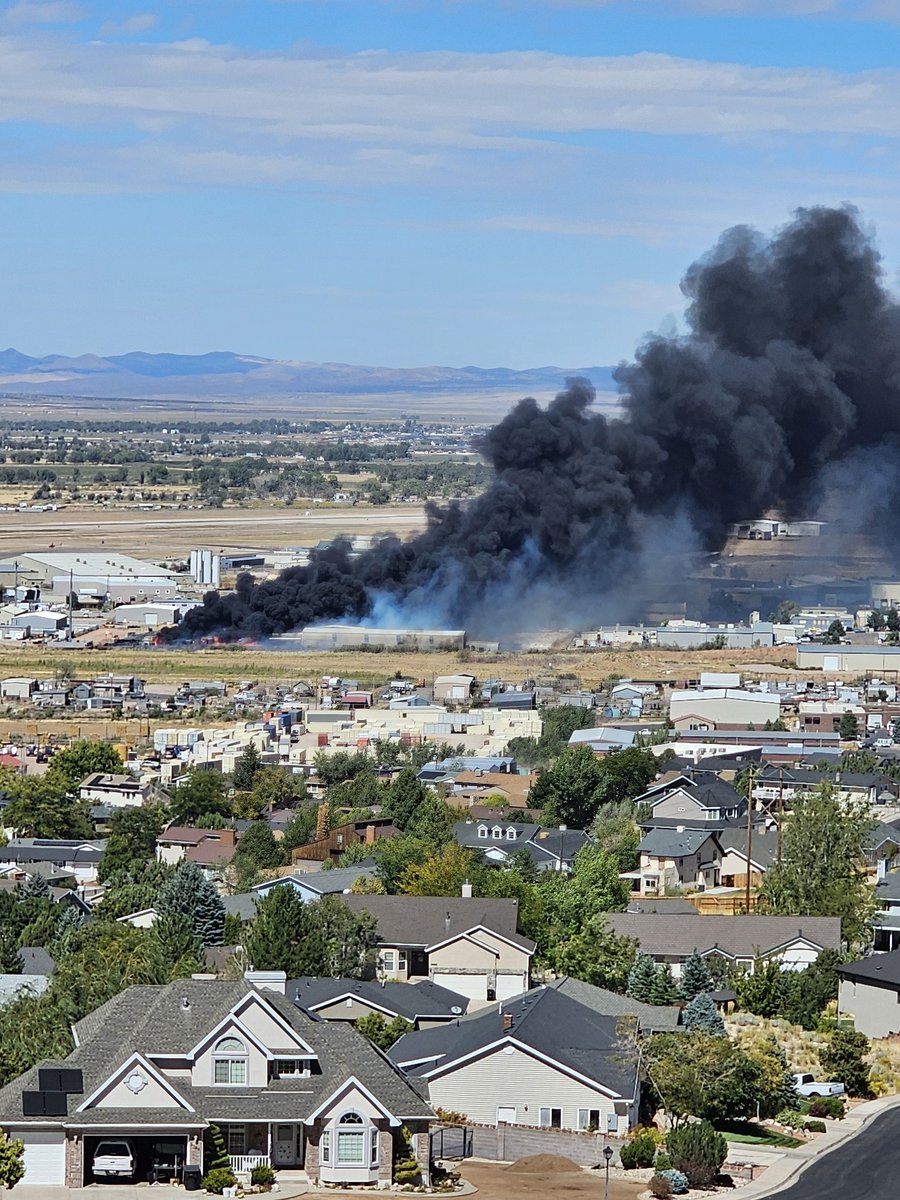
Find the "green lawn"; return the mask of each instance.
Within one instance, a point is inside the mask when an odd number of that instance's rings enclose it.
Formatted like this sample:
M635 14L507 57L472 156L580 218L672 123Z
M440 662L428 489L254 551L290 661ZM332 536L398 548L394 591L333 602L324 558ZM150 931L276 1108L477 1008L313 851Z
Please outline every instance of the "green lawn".
M805 1144L803 1141L785 1134L781 1134L753 1122L747 1122L724 1126L718 1126L719 1130L729 1142L758 1145L767 1145L777 1147L793 1147Z

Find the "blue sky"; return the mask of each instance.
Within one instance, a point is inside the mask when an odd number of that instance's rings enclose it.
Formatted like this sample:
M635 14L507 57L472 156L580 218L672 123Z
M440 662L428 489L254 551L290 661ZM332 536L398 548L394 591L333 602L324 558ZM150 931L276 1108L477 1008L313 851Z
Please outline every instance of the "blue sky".
M890 286L900 271L900 0L158 0L17 0L0 4L0 216L6 236L0 308L0 343L32 353L232 350L281 358L397 365L594 365L628 358L646 331L676 328L683 318L678 282L686 266L736 222L774 229L799 205L856 204L878 237Z

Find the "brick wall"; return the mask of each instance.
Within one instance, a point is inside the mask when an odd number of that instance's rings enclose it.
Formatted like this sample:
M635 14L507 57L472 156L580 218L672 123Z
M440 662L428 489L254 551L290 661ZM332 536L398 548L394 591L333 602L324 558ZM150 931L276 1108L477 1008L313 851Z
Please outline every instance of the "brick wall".
M84 1145L82 1135L75 1133L70 1133L66 1135L65 1152L65 1186L72 1188L81 1188L83 1184L83 1167Z
M393 1135L390 1129L381 1128L378 1135L379 1141L379 1153L378 1182L390 1184L393 1179Z
M304 1168L311 1182L317 1183L319 1178L319 1140L321 1129L320 1125L317 1121L314 1127L307 1129L304 1160Z

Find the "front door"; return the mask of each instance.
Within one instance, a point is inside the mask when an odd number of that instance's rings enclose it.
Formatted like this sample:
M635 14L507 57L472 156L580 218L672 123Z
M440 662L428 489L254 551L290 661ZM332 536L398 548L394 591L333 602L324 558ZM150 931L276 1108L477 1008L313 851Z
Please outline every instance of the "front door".
M293 1165L297 1160L297 1143L298 1139L296 1127L292 1124L280 1125L274 1126L273 1151L274 1162L276 1166L282 1166Z

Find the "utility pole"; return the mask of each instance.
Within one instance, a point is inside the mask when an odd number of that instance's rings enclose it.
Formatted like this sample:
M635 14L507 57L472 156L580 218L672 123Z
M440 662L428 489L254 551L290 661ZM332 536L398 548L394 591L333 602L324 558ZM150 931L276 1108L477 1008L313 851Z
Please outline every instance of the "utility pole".
M745 893L745 904L746 912L750 914L751 886L752 827L753 807L754 772L752 764L749 769L748 784L748 799L746 841L746 870Z
M777 812L777 852L776 861L780 865L782 857L782 835L783 813L784 809L783 802L783 782L784 769L783 766L779 768L779 792Z
M73 569L70 568L70 585L68 599L68 639L70 642L74 639L73 626Z

